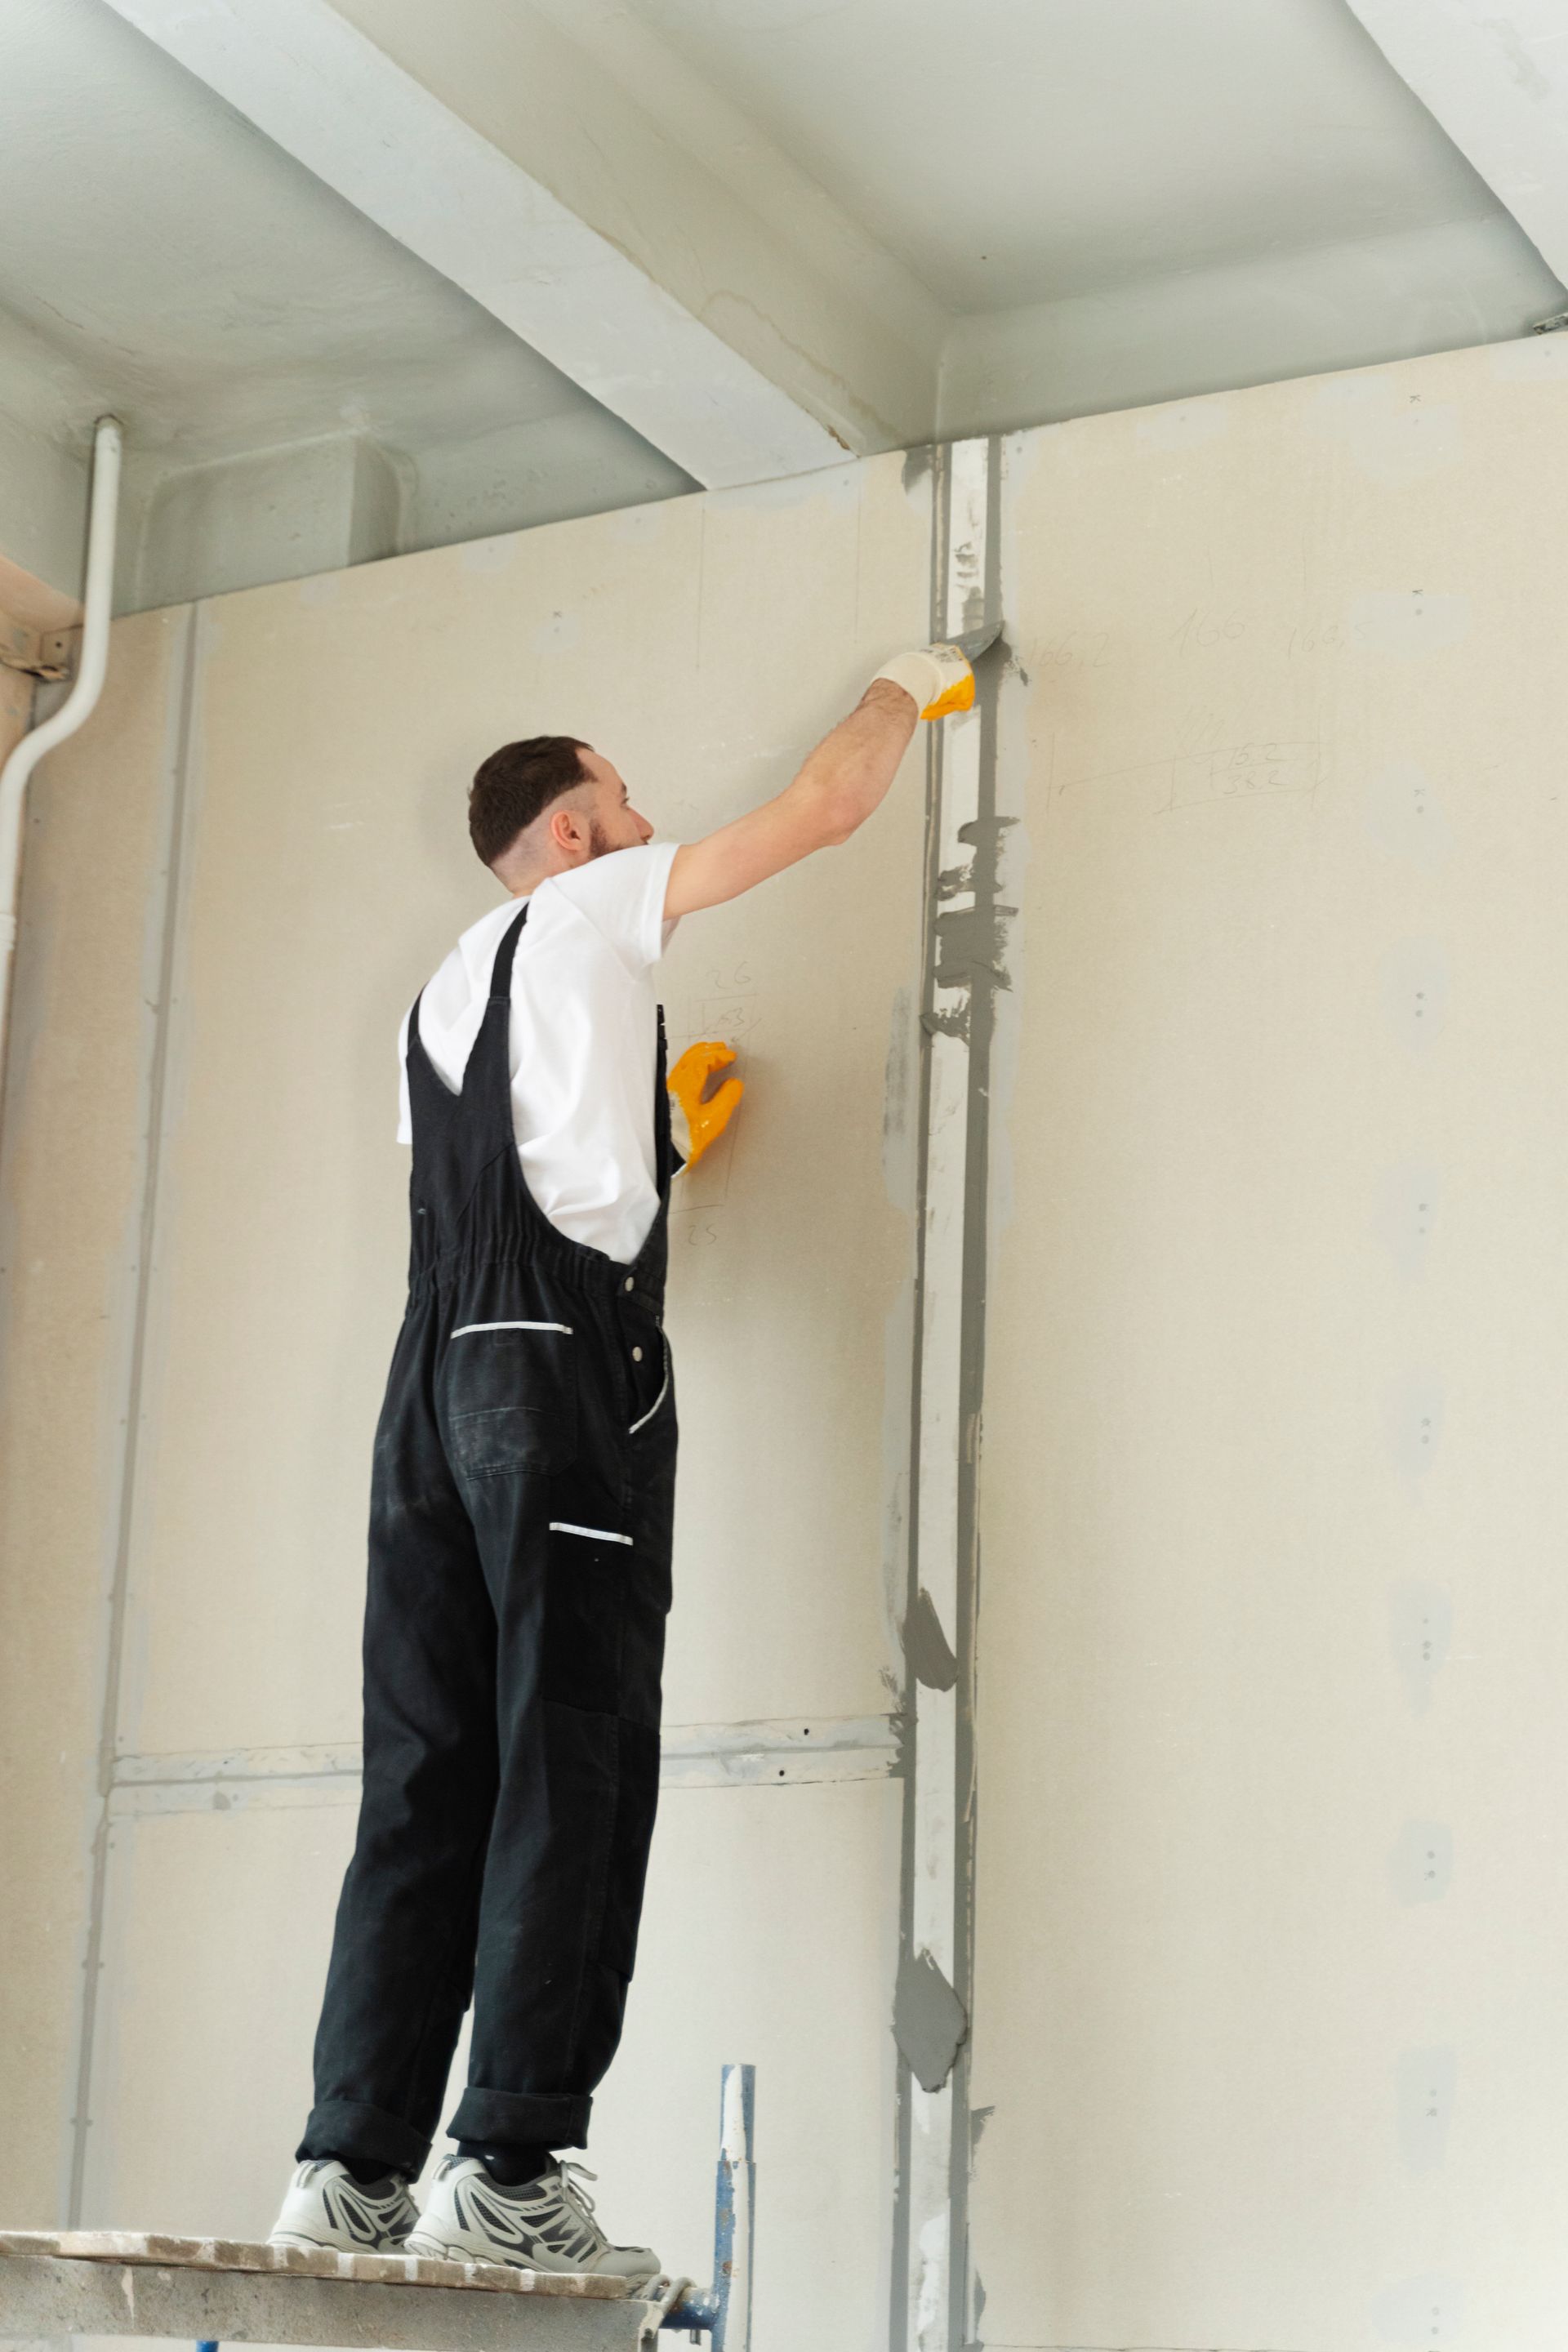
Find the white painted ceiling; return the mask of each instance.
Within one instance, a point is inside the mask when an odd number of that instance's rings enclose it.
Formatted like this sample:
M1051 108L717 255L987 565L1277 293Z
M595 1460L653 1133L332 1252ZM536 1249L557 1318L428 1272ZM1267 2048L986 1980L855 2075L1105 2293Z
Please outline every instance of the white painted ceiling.
M590 225L585 302L600 299L593 250L630 257L669 300L858 447L979 429L1521 332L1563 299L1552 271L1341 0L442 0L289 1L289 23L342 19L458 128L448 155L482 152ZM289 152L176 58L180 17L215 19L207 0L0 0L0 551L67 585L79 457L94 414L121 413L146 493L176 471L353 433L379 444L405 484L400 545L468 535L679 490L691 478L628 425L635 399L602 405L518 331L536 255L498 292L493 253L469 269L417 257L453 251L452 192L414 141L406 174L427 173L435 243L388 233L350 171L329 185L331 140ZM866 324L868 385L834 393L858 321ZM237 8L267 31L268 7L246 0Z
M0 403L46 430L89 425L95 403L125 410L139 447L199 460L353 426L411 448L595 407L578 388L472 300L323 186L99 0L0 0L0 307L26 331L4 349Z
M1342 0L630 0L636 15L723 89L955 312L1028 306L1147 278L1500 213L1494 197L1379 53Z

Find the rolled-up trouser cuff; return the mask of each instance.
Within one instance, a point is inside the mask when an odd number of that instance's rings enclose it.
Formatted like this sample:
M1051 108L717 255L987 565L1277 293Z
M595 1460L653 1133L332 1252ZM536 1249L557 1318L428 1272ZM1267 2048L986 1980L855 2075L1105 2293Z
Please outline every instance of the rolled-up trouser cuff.
M447 2130L453 2137L469 2141L547 2147L586 2146L592 2099L588 2095L535 2095L505 2093L469 2085L465 2092Z
M422 2169L430 2150L430 2140L401 2117L373 2105L349 2100L332 2100L316 2105L308 2120L305 2136L295 2154L297 2162L329 2156L363 2164L374 2164L414 2179Z

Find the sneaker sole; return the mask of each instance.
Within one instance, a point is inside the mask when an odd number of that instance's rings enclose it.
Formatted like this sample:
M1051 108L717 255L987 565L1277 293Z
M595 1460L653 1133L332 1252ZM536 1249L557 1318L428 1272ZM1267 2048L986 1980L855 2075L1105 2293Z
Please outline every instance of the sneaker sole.
M560 2275L626 2278L629 2292L635 2293L662 2274L657 2270L642 2275L619 2272L584 2271L552 2256L546 2250L524 2259L500 2248L483 2248L421 2231L412 2233L398 2250L422 2258L463 2263L484 2263L499 2266L550 2273Z

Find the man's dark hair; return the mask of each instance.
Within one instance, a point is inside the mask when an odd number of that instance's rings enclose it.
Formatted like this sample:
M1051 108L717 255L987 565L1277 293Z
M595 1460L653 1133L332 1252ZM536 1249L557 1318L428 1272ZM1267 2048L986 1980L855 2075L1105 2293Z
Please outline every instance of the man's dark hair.
M490 867L544 809L577 784L588 781L579 755L587 746L576 739L562 736L539 736L502 746L485 760L476 772L470 788L468 818L470 837L480 861Z

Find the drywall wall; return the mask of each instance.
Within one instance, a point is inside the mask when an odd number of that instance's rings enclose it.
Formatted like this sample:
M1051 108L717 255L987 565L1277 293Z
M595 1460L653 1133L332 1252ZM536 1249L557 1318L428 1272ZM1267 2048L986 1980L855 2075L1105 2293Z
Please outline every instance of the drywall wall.
M990 2346L1538 2347L1556 2339L1565 2296L1568 1871L1563 1863L1562 1402L1568 1251L1568 814L1560 743L1568 350L1553 341L1046 429L1008 444L1004 569L1016 663L1004 706L1003 789L1022 825L1011 835L1010 1148L996 1179L986 1409L973 2225Z
M975 2342L1026 2352L1096 2345L1311 2347L1551 2341L1562 2296L1556 2118L1568 2064L1556 1861L1564 803L1553 764L1565 360L1551 341L1027 433L1001 452L1006 662L995 739L1008 921L998 1001L983 1486L977 1950L968 2073ZM83 1236L105 1273L79 1291L7 1252L52 1395L6 1391L9 1556L61 1614L40 1636L17 1769L43 1757L91 1817L100 1661L111 1674L109 1835L29 1843L17 1883L23 1916L67 1921L100 1986L84 2071L68 2047L58 1942L23 1944L20 2003L42 2055L6 2053L33 2114L85 2074L84 2129L54 2110L86 2218L258 2227L303 2095L330 1903L352 1828L363 1453L397 1312L402 1171L389 1141L395 1012L484 898L454 820L463 777L495 740L523 721L592 734L625 769L666 831L686 835L762 795L853 691L885 646L923 634L931 551L929 481L896 460L782 490L686 500L239 595L116 640L137 668L110 710L46 775L31 864L37 1152L4 1174L15 1231ZM737 2054L762 2065L761 2339L882 2341L891 2297L895 2063L889 2028L900 1886L889 1691L899 1676L922 888L921 794L912 772L883 818L843 854L684 931L668 967L676 1043L705 1030L740 1038L752 1093L678 1221L671 1315L687 1433L668 1715L675 1727L647 1946L595 2146L612 2223L655 2231L676 2261L705 2255L716 2065ZM97 987L118 992L128 1049L72 995L98 796L116 793L126 896ZM82 1102L102 1095L106 1135L146 1135L120 1193L78 1204ZM61 1431L134 1423L98 1486L62 1468ZM936 2346L944 2315L912 2302L908 2340ZM124 1219L151 1214L153 1250L123 1254Z
M616 760L661 833L689 837L776 790L889 651L926 634L931 482L895 457L777 490L706 496L406 558L120 625L111 667L163 719L148 643L178 648L180 729L133 728L112 702L38 793L44 828L91 812L95 775L160 836L172 886L143 1201L149 1219L118 1565L121 1632L105 1710L112 1763L82 2129L62 2099L49 2125L74 2150L81 2217L263 2230L308 2102L310 2040L353 1809L368 1453L406 1265L405 1160L395 1144L397 1019L454 935L495 898L465 836L466 780L496 741L543 728L583 732ZM749 1088L742 1117L679 1196L672 1229L671 1323L685 1436L666 1715L673 1731L647 1947L592 2154L614 2229L665 2231L668 2259L700 2272L709 2262L719 2063L757 2062L760 2156L770 2179L763 2347L844 2326L867 2341L885 2324L892 2183L890 2039L900 1836L889 1688L897 1676L914 1232L910 1088L916 1047L925 816L918 752L877 822L847 847L681 928L664 971L672 1040L732 1035ZM16 1338L18 1368L52 1344L95 1394L125 1316L95 1299ZM33 1493L51 1558L83 1562L109 1506L92 1491L58 1496L62 1449L19 1423L44 1457ZM93 1021L51 972L33 984L33 1019L89 1090L100 1075ZM39 1218L47 1183L68 1228L79 1179L70 1148L45 1126L17 1179ZM86 910L41 899L24 910L58 964ZM23 1870L21 1914L56 1897L47 1854ZM94 1624L80 1612L61 1633L90 1681ZM125 889L139 922L153 894L140 867ZM75 834L54 855L65 876L85 854ZM819 2255L803 2281L792 2250L810 2241ZM13 1605L47 1618L35 1583Z
M521 727L567 727L605 746L666 834L689 835L760 798L850 699L884 646L921 631L925 524L893 461L873 475L880 508L868 522L859 474L780 499L700 499L406 560L205 608L190 859L178 943L177 1001L134 1555L135 1619L152 1630L125 1691L119 1734L128 1750L170 1752L353 1738L358 1701L341 1653L360 1605L352 1573L322 1591L322 1561L360 1558L363 1464L342 1458L345 1429L373 1427L405 1268L405 1165L386 1137L396 1017L458 928L494 899L465 835L465 782L484 751ZM668 1695L673 1721L872 1713L884 1705L888 1626L881 1586L847 1565L881 1557L881 1314L865 1312L904 1272L905 1216L888 1202L880 1170L882 1092L894 990L913 977L920 937L920 791L912 779L889 820L849 849L685 929L664 972L673 1050L692 1034L733 1031L755 1077L747 1121L695 1179L674 1225L682 1413L698 1434L683 1465L683 1527L710 1530L682 1569L684 1601L702 1637L676 1651ZM795 1139L808 1134L817 1178L802 1185ZM218 1531L244 1612L210 1558ZM326 1638L315 1645L291 1638L305 1609Z
M5 1901L1 1905L0 2209L27 2226L53 2226L67 2200L98 1805L101 1679L114 1631L110 1606L119 1548L142 1229L148 1118L156 1055L167 790L181 722L180 663L187 616L167 612L120 625L104 693L91 728L50 755L31 784L24 851L22 916L0 1135L0 1774Z

